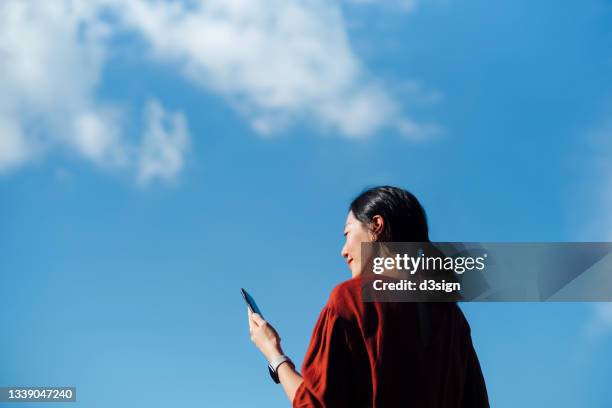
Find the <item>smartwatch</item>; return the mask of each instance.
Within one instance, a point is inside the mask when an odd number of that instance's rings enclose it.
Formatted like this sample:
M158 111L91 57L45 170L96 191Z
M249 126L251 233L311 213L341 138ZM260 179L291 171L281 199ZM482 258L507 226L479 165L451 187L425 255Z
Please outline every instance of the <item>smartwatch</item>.
M271 377L276 384L280 383L278 375L278 370L279 366L285 362L289 363L294 367L293 363L289 357L285 355L281 355L271 360L268 365L268 370Z

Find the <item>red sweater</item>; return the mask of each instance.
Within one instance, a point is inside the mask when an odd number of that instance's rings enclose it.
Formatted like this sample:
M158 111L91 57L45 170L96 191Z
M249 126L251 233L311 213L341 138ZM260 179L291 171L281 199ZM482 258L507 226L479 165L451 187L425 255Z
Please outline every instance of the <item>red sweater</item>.
M302 367L303 381L297 390L293 402L293 408L317 407L336 408L348 407L353 408L367 407L468 408L489 407L487 392L479 362L472 343L469 325L456 303L378 302L361 302L361 284L367 284L370 277L355 277L339 284L332 292L316 323Z

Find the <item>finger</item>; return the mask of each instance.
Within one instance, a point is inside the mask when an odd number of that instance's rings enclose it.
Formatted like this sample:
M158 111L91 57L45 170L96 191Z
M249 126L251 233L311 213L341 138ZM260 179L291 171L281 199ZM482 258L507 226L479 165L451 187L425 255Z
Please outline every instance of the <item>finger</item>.
M266 321L257 313L252 313L251 316L252 320L258 325L256 326L260 326L266 323Z
M249 321L251 329L255 329L259 327L260 325L259 321L255 318L256 313L250 312L249 313Z

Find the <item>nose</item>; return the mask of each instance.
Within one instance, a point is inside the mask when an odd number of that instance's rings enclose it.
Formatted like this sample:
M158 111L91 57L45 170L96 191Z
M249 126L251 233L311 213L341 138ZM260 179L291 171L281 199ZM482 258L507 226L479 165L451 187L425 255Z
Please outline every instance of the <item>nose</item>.
M341 256L347 259L349 254L348 253L347 244L345 243L341 250Z

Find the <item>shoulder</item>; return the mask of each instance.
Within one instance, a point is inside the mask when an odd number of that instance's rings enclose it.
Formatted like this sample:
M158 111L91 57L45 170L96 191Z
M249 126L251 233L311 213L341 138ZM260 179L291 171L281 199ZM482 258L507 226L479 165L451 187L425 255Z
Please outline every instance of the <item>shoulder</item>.
M330 295L330 299L340 299L353 296L361 289L359 277L355 277L350 279L343 281L337 284L332 290Z
M332 290L329 297L327 305L335 314L348 320L354 320L355 315L359 313L361 301L361 295L362 281L358 276L339 283Z

